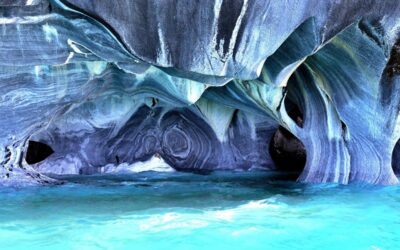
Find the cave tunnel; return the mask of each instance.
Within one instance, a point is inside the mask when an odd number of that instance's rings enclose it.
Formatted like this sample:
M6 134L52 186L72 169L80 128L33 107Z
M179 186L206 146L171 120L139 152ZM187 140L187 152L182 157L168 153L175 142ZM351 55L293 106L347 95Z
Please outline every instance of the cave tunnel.
M274 163L278 171L294 173L298 177L304 169L306 162L306 152L305 147L301 141L294 135L284 127L280 126L274 134L270 142L269 148L269 152ZM304 116L302 111L296 100L296 96L290 91L284 101L285 108L289 116L301 129L304 125Z
M283 127L279 127L277 131L274 134L270 142L269 148L269 152L271 157L275 164L278 171L288 172L295 173L299 175L303 170L305 166L306 162L306 151L304 146L302 142L291 133Z
M305 147L301 141L294 135L284 127L280 126L276 131L272 137L269 146L269 152L274 163L278 171L295 173L298 177L303 170L305 166L306 162L306 152ZM289 116L298 126L302 128L304 124L304 116L300 106L297 102L296 96L290 91L284 101L285 108Z

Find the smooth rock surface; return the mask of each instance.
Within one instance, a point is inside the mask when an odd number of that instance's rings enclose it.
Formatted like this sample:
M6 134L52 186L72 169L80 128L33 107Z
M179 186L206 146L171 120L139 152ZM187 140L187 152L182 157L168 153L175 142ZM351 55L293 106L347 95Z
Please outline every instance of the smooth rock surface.
M29 0L15 1L1 0L0 5L0 158L0 184L13 186L57 182L48 176L55 174L102 174L105 166L129 166L159 157L175 170L205 172L216 170L275 170L276 166L269 152L271 138L281 125L300 140L306 150L307 160L298 180L311 183L330 182L344 183L359 182L385 185L398 183L399 150L395 146L400 137L400 2L390 0L324 1L313 0L299 1L245 0L183 1L172 0L130 1ZM54 152L42 161L28 165L27 155L29 140L47 144Z

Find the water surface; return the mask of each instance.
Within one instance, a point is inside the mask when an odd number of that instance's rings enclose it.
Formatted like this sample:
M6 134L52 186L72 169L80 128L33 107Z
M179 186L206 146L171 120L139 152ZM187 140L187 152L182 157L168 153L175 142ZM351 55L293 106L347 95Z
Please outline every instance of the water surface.
M325 185L307 185L295 183L288 176L264 173L215 173L208 175L197 175L185 173L142 173L130 176L86 177L68 178L68 184L58 186L15 189L7 188L0 188L0 249L208 249L400 249L400 187L388 187Z

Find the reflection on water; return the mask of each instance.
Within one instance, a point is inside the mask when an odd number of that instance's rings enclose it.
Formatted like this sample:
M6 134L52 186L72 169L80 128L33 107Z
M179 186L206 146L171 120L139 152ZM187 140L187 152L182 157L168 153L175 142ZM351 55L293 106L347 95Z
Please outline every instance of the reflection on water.
M0 249L133 249L137 247L144 249L321 249L400 249L400 187L388 187L325 185L305 185L292 182L294 175L254 173L216 173L205 175L198 175L186 173L142 173L130 176L84 177L62 177L68 184L58 186L17 189L0 189Z

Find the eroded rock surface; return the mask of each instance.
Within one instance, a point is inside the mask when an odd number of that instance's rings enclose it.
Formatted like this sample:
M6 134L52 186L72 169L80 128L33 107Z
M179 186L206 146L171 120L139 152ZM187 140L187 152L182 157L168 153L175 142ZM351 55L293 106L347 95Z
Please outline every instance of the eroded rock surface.
M280 126L300 140L307 156L298 181L317 183L321 182L389 184L399 183L394 171L399 172L399 147L394 148L400 137L399 111L400 107L400 3L391 0L323 1L315 0L295 1L236 0L190 1L167 0L135 1L26 0L16 1L0 0L0 183L6 185L20 185L55 182L50 176L60 174L100 174L115 169L123 172L124 165L131 169L146 161L161 162L181 171L244 170L273 170L277 167L270 154L270 142ZM40 161L33 161L28 154L30 142L42 143L55 152L39 155Z

